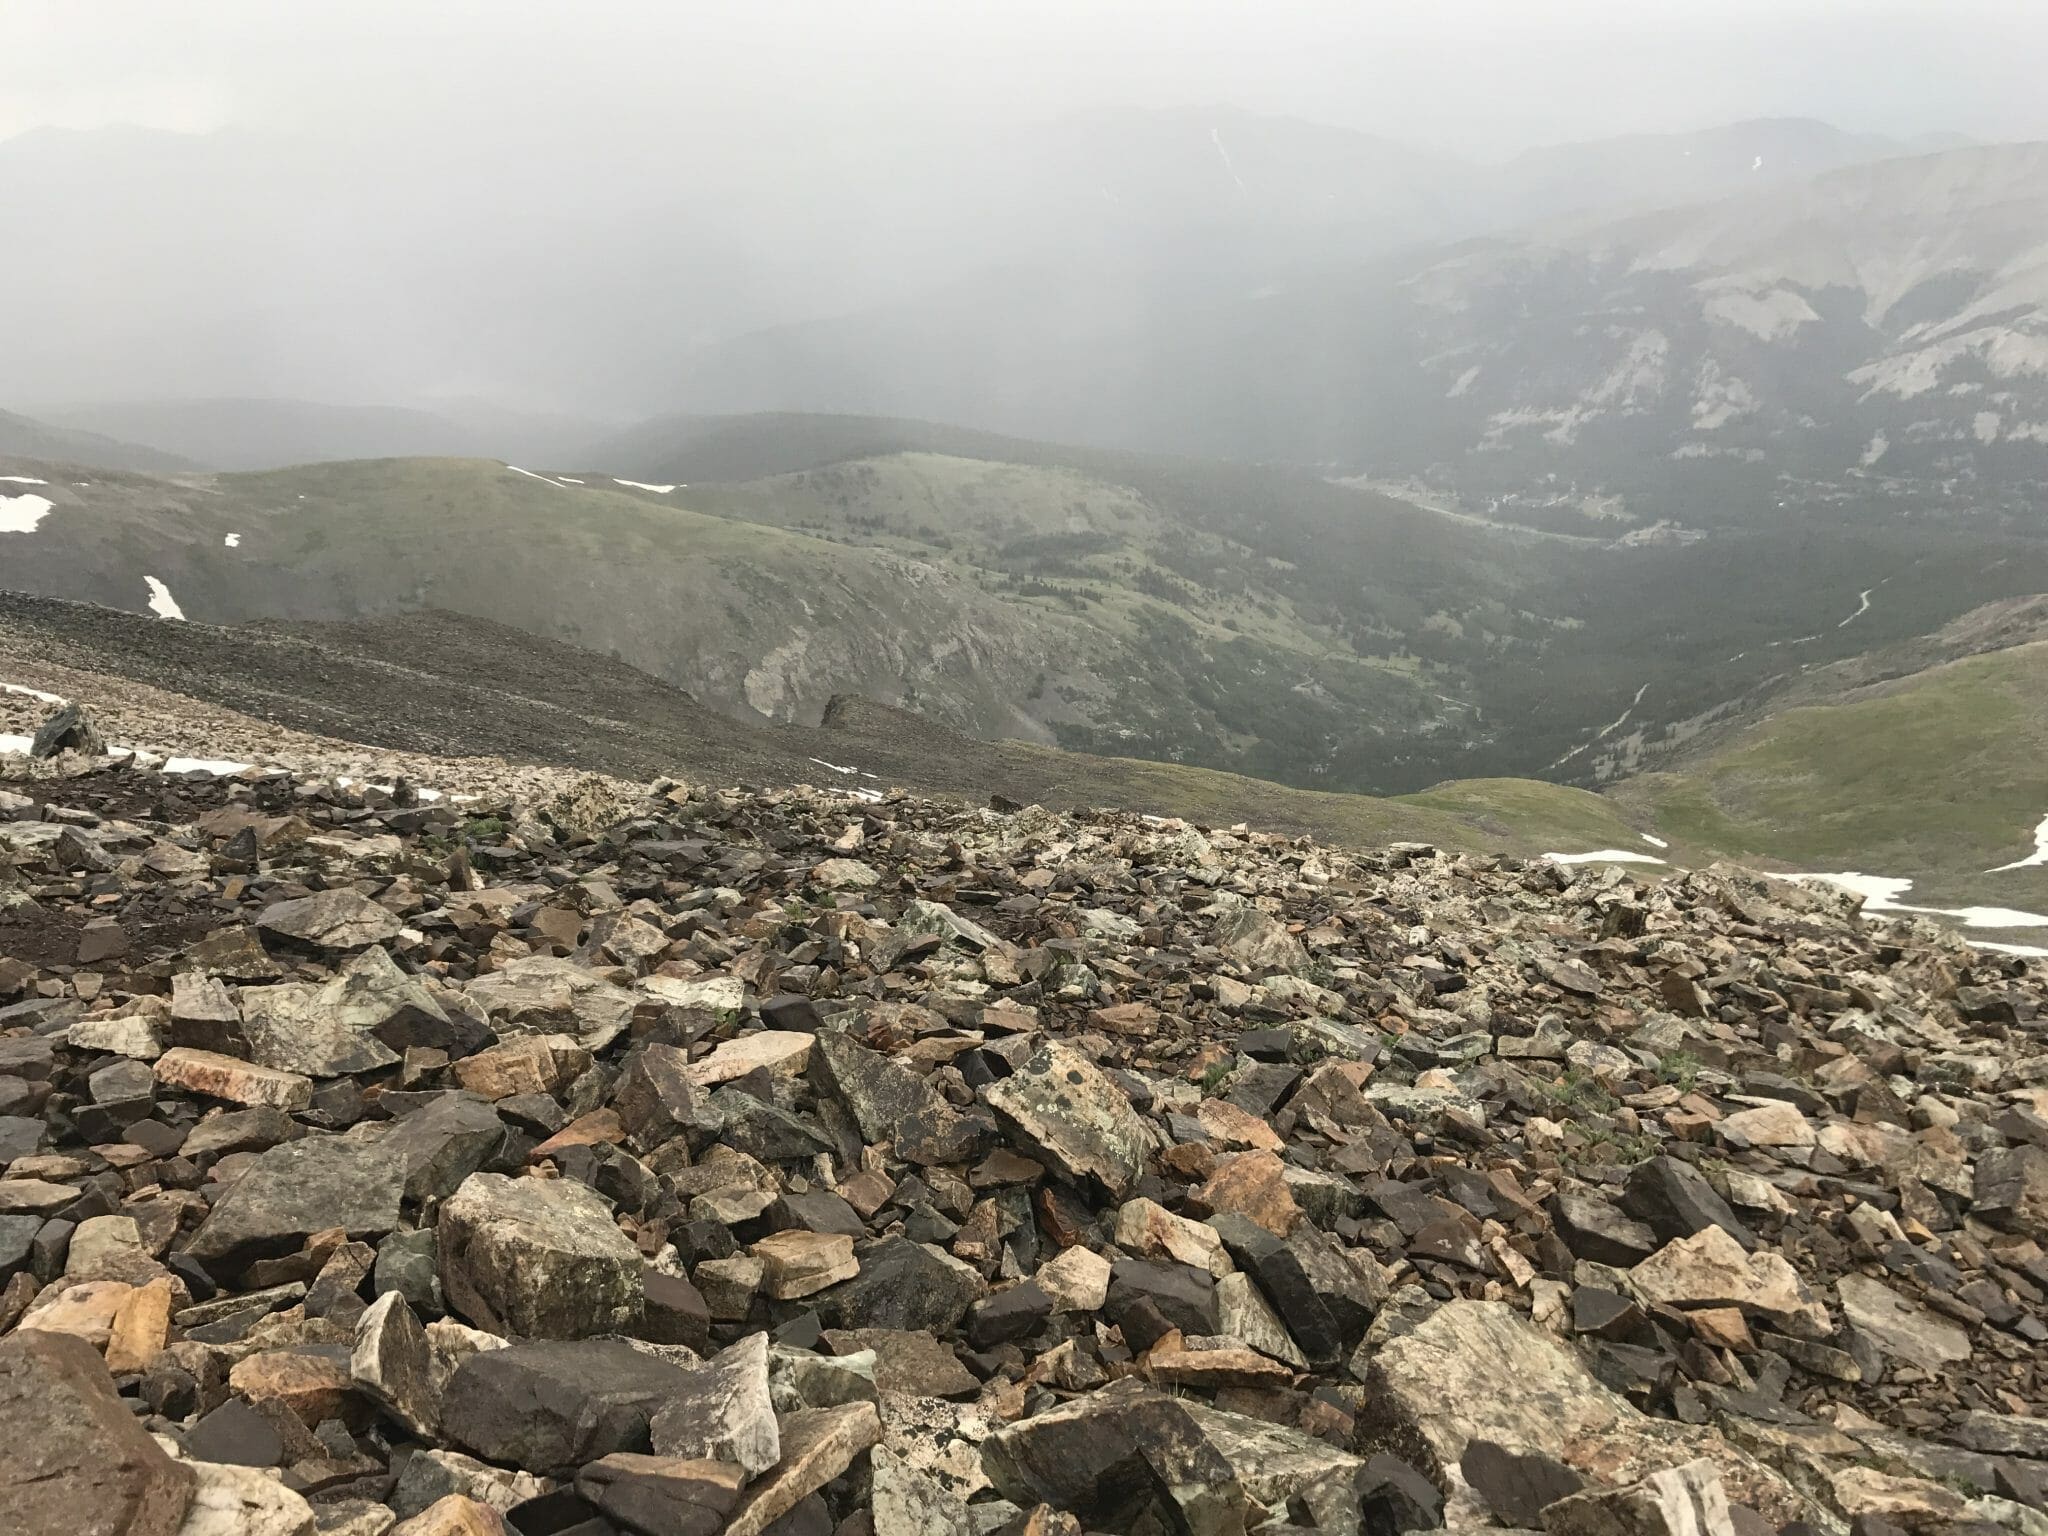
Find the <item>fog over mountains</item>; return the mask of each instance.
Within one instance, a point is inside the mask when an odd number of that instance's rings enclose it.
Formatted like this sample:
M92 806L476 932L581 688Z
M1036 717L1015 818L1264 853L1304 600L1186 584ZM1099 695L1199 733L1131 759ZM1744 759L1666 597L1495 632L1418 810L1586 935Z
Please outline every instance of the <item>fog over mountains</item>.
M1224 109L1103 113L946 136L850 129L842 140L666 147L660 156L601 148L499 156L458 132L434 141L333 143L280 130L228 129L206 134L41 129L0 142L0 194L35 234L0 251L0 280L39 299L10 318L10 405L67 422L80 402L283 398L398 407L486 397L509 407L628 417L686 404L713 409L803 405L832 381L748 374L722 383L710 347L771 348L777 329L897 311L932 324L982 297L1058 295L1056 338L1077 375L1115 364L1119 339L1182 306L1220 303L1541 219L1684 204L1898 154L1915 146L1793 121L1557 147L1480 165L1342 129ZM937 361L898 381L876 361L873 398L835 402L850 409L890 408L879 392L952 383ZM126 424L97 410L94 427Z

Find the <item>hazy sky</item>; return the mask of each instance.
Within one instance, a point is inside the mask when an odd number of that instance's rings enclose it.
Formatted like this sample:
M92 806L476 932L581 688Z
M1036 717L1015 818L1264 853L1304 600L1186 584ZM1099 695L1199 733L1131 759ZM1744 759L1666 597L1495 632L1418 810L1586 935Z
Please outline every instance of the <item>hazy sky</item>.
M1683 129L1754 116L1818 116L1852 129L1907 135L1946 130L1987 138L2048 137L2048 97L2038 79L2048 48L2048 5L2032 0L1166 0L266 0L0 0L0 138L38 125L275 126L398 135L465 121L481 132L631 134L636 125L746 122L810 133L912 112L1044 115L1098 107L1226 104L1331 122L1439 147L1480 154L1620 132Z

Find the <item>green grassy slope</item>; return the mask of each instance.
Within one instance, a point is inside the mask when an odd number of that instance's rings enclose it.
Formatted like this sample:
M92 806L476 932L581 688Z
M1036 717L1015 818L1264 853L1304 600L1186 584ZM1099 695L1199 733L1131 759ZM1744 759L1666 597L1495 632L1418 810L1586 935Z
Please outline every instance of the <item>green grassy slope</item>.
M1533 854L1615 845L1634 837L1611 802L1581 791L1538 783L1452 784L1424 796L1389 799L1305 791L1211 770L969 738L930 719L859 699L839 699L819 727L750 725L716 716L682 692L621 663L477 619L437 611L347 622L242 625L172 624L104 608L0 593L0 677L93 698L86 672L119 675L286 726L388 748L572 766L644 779L671 775L708 783L810 784L870 788L894 785L979 803L993 794L1059 807L1104 806L1362 845L1418 839L1453 848ZM36 712L16 701L24 725Z
M1912 900L2048 910L2048 869L1985 873L2032 852L2032 830L2048 811L2048 643L2037 642L1941 665L1905 678L1769 714L1674 771L1645 775L1608 792L1620 807L1653 821L1656 831L1693 856L1716 854L1815 870L1846 870L1917 880Z

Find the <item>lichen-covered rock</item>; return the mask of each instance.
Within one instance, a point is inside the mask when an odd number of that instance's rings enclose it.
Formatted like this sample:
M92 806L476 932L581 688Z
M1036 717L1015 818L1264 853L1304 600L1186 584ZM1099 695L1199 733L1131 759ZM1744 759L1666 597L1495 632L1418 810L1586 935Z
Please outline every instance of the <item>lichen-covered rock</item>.
M441 1281L451 1308L489 1331L525 1337L571 1339L631 1328L643 1307L642 1258L613 1222L610 1208L600 1195L572 1181L471 1174L441 1208L438 1230Z

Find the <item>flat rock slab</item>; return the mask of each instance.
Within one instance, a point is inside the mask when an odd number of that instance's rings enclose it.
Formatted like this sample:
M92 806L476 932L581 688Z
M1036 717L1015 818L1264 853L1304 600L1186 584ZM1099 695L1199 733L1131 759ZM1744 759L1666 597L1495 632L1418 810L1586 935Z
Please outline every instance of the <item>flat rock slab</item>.
M1484 1440L1514 1454L1556 1458L1597 1487L1635 1482L1678 1462L1705 1458L1719 1470L1732 1497L1780 1525L1813 1516L1813 1507L1782 1478L1711 1430L1648 1417L1596 1379L1580 1356L1499 1302L1448 1302L1404 1335L1390 1339L1375 1351L1367 1373L1368 1408L1360 1427L1366 1441L1410 1457L1446 1489L1463 1482L1462 1459L1473 1441Z
M578 1495L615 1521L637 1532L661 1532L665 1536L716 1536L738 1499L747 1477L740 1468L719 1462L615 1452L582 1468L574 1484Z
M751 1487L726 1526L726 1536L758 1536L801 1501L846 1471L856 1458L880 1440L881 1421L874 1403L861 1402L830 1408L801 1410L785 1416L779 1423L782 1453L778 1464Z
M162 1450L117 1395L103 1362L89 1343L67 1335L25 1332L0 1343L0 1441L10 1449L0 1459L0 1529L32 1536L173 1536L184 1520L193 1495L194 1475Z
M1970 1358L1973 1351L1968 1333L1960 1326L1912 1302L1879 1281L1857 1274L1846 1274L1835 1282L1846 1322L1873 1340L1885 1353L1930 1370Z
M306 1075L253 1064L224 1054L187 1047L177 1047L164 1052L155 1062L155 1080L169 1087L246 1106L266 1106L290 1112L306 1109L311 1102L312 1084Z
M710 1054L686 1067L685 1074L693 1085L703 1089L740 1078L759 1068L773 1076L796 1077L806 1069L816 1042L814 1036L800 1032L764 1030L720 1043Z
M258 916L256 926L265 932L323 948L352 949L396 939L404 927L398 916L352 889L341 888L271 905Z
M296 1252L312 1234L342 1228L351 1239L375 1239L397 1227L402 1203L404 1169L371 1140L329 1136L283 1143L258 1154L252 1165L233 1183L195 1233L185 1252L209 1270L225 1276L237 1274L254 1261Z

